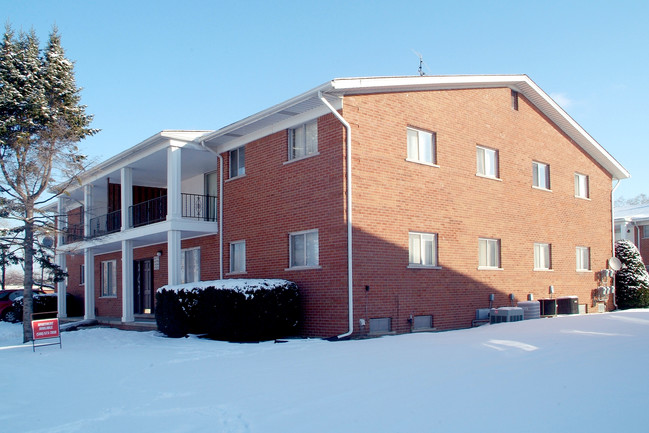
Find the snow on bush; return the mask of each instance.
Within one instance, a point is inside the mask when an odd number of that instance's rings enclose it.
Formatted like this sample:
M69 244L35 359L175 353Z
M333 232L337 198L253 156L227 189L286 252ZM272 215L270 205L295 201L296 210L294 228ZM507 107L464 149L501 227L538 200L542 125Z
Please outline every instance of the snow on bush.
M649 276L639 251L633 243L627 240L619 240L615 246L615 256L622 262L623 266L621 270L617 271L615 280L616 294L616 302L619 309L640 308L644 308L649 307Z
M228 279L164 286L158 289L156 295L156 320L160 331L171 337L180 337L189 334L205 334L211 338L230 341L258 341L278 338L297 334L300 315L298 289L295 283L286 280L274 279Z

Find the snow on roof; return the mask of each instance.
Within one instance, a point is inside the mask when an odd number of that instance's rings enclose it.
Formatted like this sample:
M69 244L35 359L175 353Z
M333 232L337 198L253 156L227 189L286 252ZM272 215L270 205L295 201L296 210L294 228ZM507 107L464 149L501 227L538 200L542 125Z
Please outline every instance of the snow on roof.
M270 290L288 285L293 283L287 280L279 279L225 279L223 280L202 281L175 285L166 285L159 288L157 292L169 291L173 291L177 293L181 291L200 291L211 287L220 290L231 290L243 293L250 293L262 289L266 289Z
M640 205L634 205L618 207L615 207L614 212L614 218L617 220L622 220L637 221L642 220L649 219L649 204L644 204Z

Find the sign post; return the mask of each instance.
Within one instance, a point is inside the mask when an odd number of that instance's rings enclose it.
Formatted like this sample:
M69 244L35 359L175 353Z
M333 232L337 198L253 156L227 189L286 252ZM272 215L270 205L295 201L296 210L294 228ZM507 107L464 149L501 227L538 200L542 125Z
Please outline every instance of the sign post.
M54 318L50 318L37 320L32 320L33 340L32 339L33 346L33 350L35 353L35 347L54 345L58 344L62 348L61 336L60 335L59 321L58 316ZM45 340L50 340L52 339L58 339L58 342L52 342L36 344L36 341ZM42 314L49 314L47 313L39 313Z

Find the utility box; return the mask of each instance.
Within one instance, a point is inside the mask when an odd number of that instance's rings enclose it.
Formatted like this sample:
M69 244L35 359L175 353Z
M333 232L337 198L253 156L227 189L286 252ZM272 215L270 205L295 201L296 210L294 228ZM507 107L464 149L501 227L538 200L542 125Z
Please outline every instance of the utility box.
M579 314L578 296L568 296L566 297L562 297L557 299L557 314Z
M503 307L499 308L492 308L490 312L490 322L491 324L507 322L511 322L522 321L524 316L524 312L522 308L518 307Z
M540 317L551 317L557 315L557 299L539 299L540 307Z

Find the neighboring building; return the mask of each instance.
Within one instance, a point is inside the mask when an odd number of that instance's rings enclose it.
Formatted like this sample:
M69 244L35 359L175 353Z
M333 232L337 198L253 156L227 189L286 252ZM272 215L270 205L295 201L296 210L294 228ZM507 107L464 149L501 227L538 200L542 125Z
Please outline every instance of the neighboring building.
M336 79L257 114L213 132L164 131L86 172L79 186L60 199L61 229L57 258L71 276L58 289L85 297L85 318L116 317L125 323L154 311L153 291L161 285L224 278L284 278L298 283L304 310L303 336L327 336L458 328L471 326L477 308L487 307L492 293L495 306L548 297L552 285L555 297L574 295L588 312L612 308L612 300L595 299L598 270L605 269L612 252L612 180L628 178L630 174L526 75L505 76L434 76Z
M649 204L644 204L640 205L633 205L616 207L614 211L615 241L625 239L634 243L639 250L645 264L645 266L649 265Z

